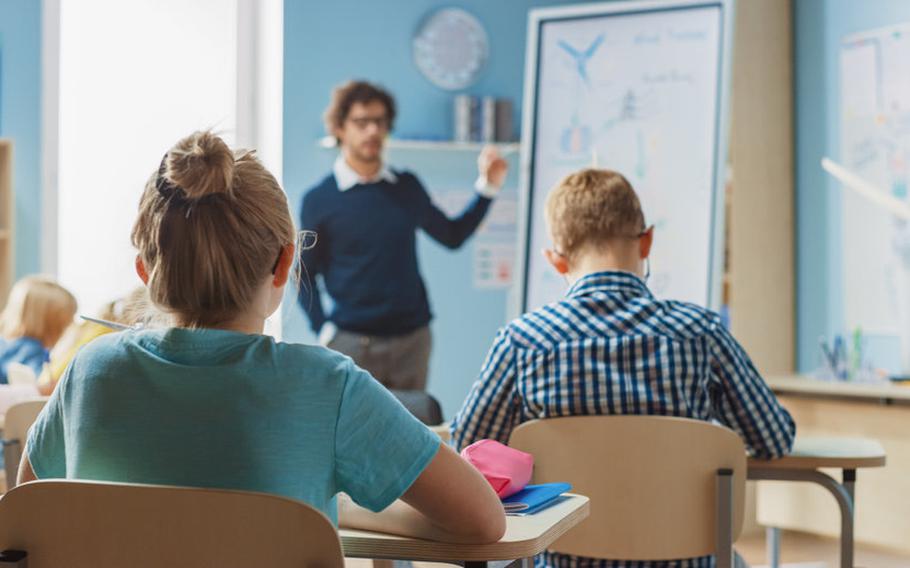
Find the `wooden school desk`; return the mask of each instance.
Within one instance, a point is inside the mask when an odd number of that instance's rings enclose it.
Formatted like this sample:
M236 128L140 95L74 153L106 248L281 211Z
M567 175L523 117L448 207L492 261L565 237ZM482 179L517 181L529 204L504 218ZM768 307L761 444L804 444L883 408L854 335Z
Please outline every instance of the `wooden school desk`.
M522 517L508 516L505 536L497 543L477 545L444 543L359 530L340 529L339 533L345 557L438 562L459 564L469 568L519 565L522 559L530 558L542 552L566 532L588 516L590 507L588 498L580 495L566 494L561 501L546 509L532 515Z
M833 438L805 438L797 437L791 454L783 458L772 460L749 459L747 475L748 480L762 480L808 482L822 486L833 496L840 510L840 568L854 568L854 493L857 469L884 467L886 459L885 452L877 441L865 439ZM772 526L767 529L768 547L768 561L771 568L779 567L779 529ZM833 468L842 470L841 482L820 470L824 468Z
M797 423L798 437L841 438L861 438L878 440L887 456L887 467L858 470L854 535L856 542L890 549L910 558L910 441L910 387L887 383L879 384L821 381L805 375L769 376L767 382ZM836 538L840 531L839 512L835 502L826 491L813 484L801 483L762 483L757 486L758 519L764 525L797 530ZM831 472L838 478L840 472Z

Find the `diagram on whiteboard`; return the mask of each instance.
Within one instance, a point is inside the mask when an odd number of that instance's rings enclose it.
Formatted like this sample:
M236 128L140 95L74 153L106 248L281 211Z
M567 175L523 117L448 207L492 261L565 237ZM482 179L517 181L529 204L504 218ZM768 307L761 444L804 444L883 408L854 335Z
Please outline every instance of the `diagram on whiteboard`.
M603 42L604 35L600 33L593 41L583 52L571 46L566 40L558 40L559 47L566 51L573 59L575 63L578 76L582 82L586 84L590 83L587 70L587 65L589 61Z
M884 190L892 197L908 204L908 180L910 176L910 78L906 71L910 61L910 24L865 32L845 38L841 46L841 160L844 166L866 181ZM852 192L842 192L844 327L848 330L859 328L867 335L894 338L893 344L899 346L902 367L910 370L910 227L907 220L894 215Z
M539 255L540 250L551 246L543 220L547 192L565 175L591 165L618 171L629 180L641 198L647 222L657 226L649 285L655 295L707 304L711 275L715 189L718 149L721 13L719 6L701 6L670 10L543 21L539 30L531 176L525 308L529 310L562 297L566 286Z
M575 48L563 39L557 40L557 45L572 58L575 70L573 113L569 123L562 132L560 145L565 154L589 154L592 142L592 132L590 127L580 114L582 107L581 103L587 95L586 91L590 89L590 81L588 71L588 63L603 42L604 36L600 33L584 51Z

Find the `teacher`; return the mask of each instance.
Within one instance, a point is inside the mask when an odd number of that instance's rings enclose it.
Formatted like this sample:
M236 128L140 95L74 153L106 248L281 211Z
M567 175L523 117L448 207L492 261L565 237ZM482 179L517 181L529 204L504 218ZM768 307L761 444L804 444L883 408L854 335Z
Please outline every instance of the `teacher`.
M348 355L388 388L403 390L425 390L432 342L429 325L432 316L417 257L416 232L419 228L445 247L456 250L474 233L501 187L507 172L507 165L492 146L485 148L479 155L476 194L460 215L451 219L434 205L421 182L411 172L393 169L383 162L383 145L394 124L396 109L394 98L382 88L363 81L352 81L335 88L324 118L328 132L336 138L340 151L331 173L304 195L301 212L301 228L318 232L317 246L301 252L301 260L308 274L309 285L300 287L299 301L322 345ZM325 315L316 284L318 274L333 304L330 315Z

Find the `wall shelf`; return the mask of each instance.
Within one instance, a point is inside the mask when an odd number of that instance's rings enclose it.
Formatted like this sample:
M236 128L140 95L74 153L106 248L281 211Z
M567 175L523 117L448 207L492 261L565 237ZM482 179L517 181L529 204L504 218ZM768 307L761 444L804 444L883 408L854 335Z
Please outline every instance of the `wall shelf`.
M463 142L436 140L402 139L391 138L386 141L386 149L397 150L440 151L457 151L478 152L488 144L495 145L503 156L520 152L520 142ZM326 136L318 140L319 147L326 149L332 149L337 147L334 137Z

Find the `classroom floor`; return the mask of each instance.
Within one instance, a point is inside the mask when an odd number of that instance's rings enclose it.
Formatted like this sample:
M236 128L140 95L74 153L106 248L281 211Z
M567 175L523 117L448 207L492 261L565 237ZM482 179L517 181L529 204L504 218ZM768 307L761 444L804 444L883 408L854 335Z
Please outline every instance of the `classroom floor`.
M793 531L783 531L781 542L781 562L788 568L839 568L839 544L837 540ZM910 554L867 545L858 544L855 553L855 567L860 568L910 568ZM754 568L759 568L766 564L766 556L764 534L755 534L742 537L736 544L736 548L747 562Z
M781 558L784 568L838 568L839 549L837 540L796 532L786 531L782 533ZM910 568L910 555L864 545L857 545L855 563L856 568ZM747 562L754 568L762 568L766 562L764 538L762 534L743 536L737 543L736 548ZM346 559L346 568L373 568L372 560ZM447 566L442 564L424 563L414 563L414 568L427 568Z

